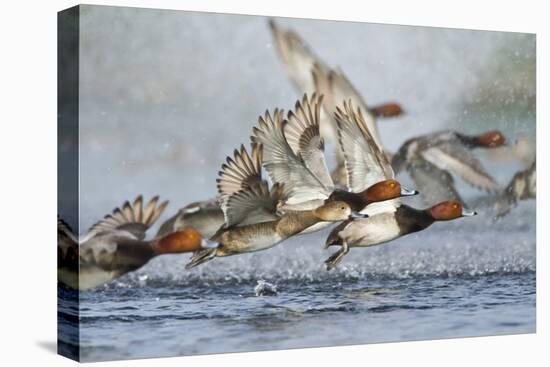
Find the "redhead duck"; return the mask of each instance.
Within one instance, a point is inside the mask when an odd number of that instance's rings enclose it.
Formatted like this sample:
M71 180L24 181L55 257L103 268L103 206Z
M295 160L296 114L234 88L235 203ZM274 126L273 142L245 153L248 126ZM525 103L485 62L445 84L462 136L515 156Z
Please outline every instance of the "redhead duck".
M499 218L504 216L510 212L513 208L517 206L520 200L535 199L536 197L536 161L533 161L529 168L516 173L510 182L501 194L495 205L497 212L496 218Z
M336 142L337 138L336 129L332 117L335 112L336 104L344 100L352 99L353 103L361 108L366 117L366 123L375 141L381 146L378 130L376 123L376 118L387 118L401 115L404 111L398 103L388 103L368 108L360 95L340 69L332 70L316 55L312 52L303 40L293 31L280 29L273 20L270 20L269 25L279 55L285 67L291 81L299 93L311 94L316 92L325 96L321 117L321 136L328 141ZM346 176L342 157L337 149L336 154L338 164L336 169L332 172L332 177L335 183L341 186L345 186L345 180Z
M144 265L153 257L163 254L173 254L197 251L203 243L201 236L195 229L189 228L150 240L145 240L145 234L148 228L154 224L167 205L167 201L157 206L158 197L153 198L144 208L142 199L140 195L132 204L125 202L121 209L115 208L112 213L92 226L87 236L79 243L77 237L72 231L62 220L58 220L58 279L67 286L82 290L93 288L108 282L126 273L136 270Z
M287 120L283 120L283 111L276 110L273 119L267 111L265 118L260 117L259 127L253 129L252 141L263 145L263 164L272 181L284 183L285 199L280 203L279 210L306 210L318 207L327 201L344 201L356 211L361 211L368 205L380 201L393 199L402 196L413 195L417 192L403 188L394 178L389 165L382 168L386 173L382 179L376 180L379 176L370 175L371 169L362 165L361 172L355 170L353 185L349 186L348 190L336 189L326 166L324 155L324 143L319 132L319 120L322 97L313 94L310 100L305 94L301 102L297 100L294 111L289 111ZM350 157L350 165L353 158L365 162L378 159L376 154L381 154L365 126L362 130L354 130L363 147L364 157ZM315 226L307 229L304 234L325 227L331 223L319 223ZM385 195L373 197L372 193L377 190ZM366 175L362 179L357 177L362 174ZM380 190L387 186L389 190Z
M479 135L467 135L452 131L442 131L410 139L404 143L392 158L392 164L395 171L399 172L406 169L418 187L422 188L424 201L429 205L447 199L456 199L464 203L456 189L452 175L458 176L472 186L488 192L499 192L499 185L486 171L478 159L472 154L471 150L477 148L491 149L503 146L506 140L503 134L499 131L489 131Z
M192 268L217 257L222 257L268 249L314 225L319 222L334 222L348 219L352 214L351 208L344 202L331 202L311 210L278 212L277 208L280 200L284 199L285 190L282 184L276 182L270 189L267 182L261 177L262 157L262 147L258 144L253 144L250 156L244 146L234 152L234 159L228 157L220 172L218 181L219 201L225 217L225 225L209 240L218 243L217 247L197 251L185 268Z
M386 197L388 192L392 192L392 181L388 181L394 177L394 172L387 156L376 144L370 134L362 116L361 109L354 110L351 102L345 102L343 110L337 109L335 116L337 122L340 145L343 151L348 178L349 191L365 193L368 199L375 202L380 198ZM425 215L420 215L421 211L402 205L399 199L387 201L382 201L366 207L363 211L369 216L360 221L348 220L335 228L331 233L327 242L327 247L333 245L341 245L341 249L326 260L327 270L335 267L349 250L350 244L360 244L363 237L369 246L385 242L398 237L404 233L400 226L402 221L404 226L409 226L408 234L418 225L429 222L429 217ZM454 202L448 202L432 209L429 213L434 214L433 218L439 220L444 218L443 213L453 210L455 214L459 212L465 215L470 215L469 211L463 213L462 206ZM374 188L364 189L374 182L390 182L386 185L376 184ZM334 195L334 199L342 200L341 195L348 195L343 192ZM409 214L414 217L408 218Z
M225 222L223 213L216 199L208 199L210 200L199 201L191 203L180 209L177 213L162 224L157 234L158 237L180 230L191 227L195 229L201 234L203 238L211 238Z
M354 218L343 222L330 233L326 241L325 248L332 246L341 246L341 249L329 257L325 262L328 271L335 267L349 251L350 247L368 247L382 244L411 233L417 232L425 229L437 221L447 221L463 217L476 215L477 213L465 209L459 201L455 200L442 202L427 209L421 210L402 204L396 206L394 212L384 212L365 218Z

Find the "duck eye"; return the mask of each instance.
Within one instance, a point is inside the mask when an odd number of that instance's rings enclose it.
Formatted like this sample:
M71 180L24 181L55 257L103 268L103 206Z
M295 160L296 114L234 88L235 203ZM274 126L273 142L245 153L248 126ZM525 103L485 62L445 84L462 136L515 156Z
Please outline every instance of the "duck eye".
M345 207L343 206L340 208L343 210L345 210Z

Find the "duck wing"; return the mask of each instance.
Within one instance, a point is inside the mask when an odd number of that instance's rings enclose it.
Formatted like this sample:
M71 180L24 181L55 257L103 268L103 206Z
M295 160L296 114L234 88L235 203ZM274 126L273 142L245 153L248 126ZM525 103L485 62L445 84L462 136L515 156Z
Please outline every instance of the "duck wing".
M329 70L325 67L321 67L317 64L315 64L312 72L317 92L323 96L323 106L332 117L337 111L337 106L339 106L344 102L350 101L351 104L358 107L363 112L363 121L371 135L373 139L380 148L382 147L375 116L370 111L364 100L340 68L333 70Z
M324 141L320 134L320 114L322 99L314 93L309 101L306 94L302 100L296 102L294 111L289 111L287 120L284 124L284 135L288 143L296 155L302 158L306 166L317 178L324 186L331 190L335 187L327 167L324 151Z
M226 161L219 172L219 177L216 181L219 194L218 201L222 209L226 207L228 199L233 195L242 190L247 190L260 184L262 180L261 170L262 154L261 146L257 144L253 144L250 156L244 145L241 145L240 150L235 149L233 153L233 158L227 156Z
M339 144L344 154L346 170L348 177L348 189L352 192L359 192L364 190L376 183L384 180L394 178L394 173L388 158L373 138L367 127L360 108L355 112L351 101L349 102L344 102L344 111L337 107L336 118L338 129Z
M175 214L164 222L160 227L155 237L160 237L187 227L192 227L199 231L203 237L207 238L211 237L212 230L217 230L224 222L224 217L217 198L212 198L208 200L193 202L183 207Z
M315 92L316 86L312 72L314 65L322 74L328 74L329 70L322 60L313 53L306 44L295 32L282 30L277 26L273 20L270 20L270 26L272 34L278 53L290 79L296 90L301 94L306 93L310 95ZM331 142L336 142L336 132L334 122L332 116L332 112L322 109L320 113L320 121L321 136Z
M447 171L439 169L438 167L427 161L418 160L413 164L407 166L407 171L415 183L415 186L421 188L421 192L420 196L427 205L434 205L440 202L453 199L459 200L460 202L464 203L457 191L455 186L453 177Z
M59 216L57 221L58 237L58 246L65 248L76 246L78 246L78 238L74 233L71 227L62 219Z
M464 181L473 186L488 192L495 192L499 190L499 185L486 171L478 159L468 150L461 144L456 142L448 141L428 148L420 153L423 159L431 163L440 169L448 171L453 174L461 177Z
M58 231L58 268L62 268L64 267L73 269L78 271L78 256L79 248L78 239L68 224L60 218L58 217L57 225Z
M234 158L228 157L220 172L218 180L219 202L224 215L226 227L237 226L274 220L278 219L276 212L278 203L283 197L283 191L277 183L270 192L267 182L262 179L261 173L262 151L261 145L253 143L250 156L245 147L241 146L240 151L235 149Z
M284 197L282 186L277 183L270 190L266 181L262 181L260 184L247 190L242 190L230 197L227 203L227 207L224 213L227 227L235 225L241 226L258 223L274 221L280 218L277 214L278 204Z
M294 204L327 199L333 188L327 185L313 173L301 156L296 155L286 139L284 132L283 112L279 110L275 110L273 118L267 111L264 117L259 117L259 126L253 128L252 142L263 145L263 165L270 177L272 182L283 184L284 190L284 195L288 204Z
M90 228L87 239L102 233L117 232L128 232L134 239L143 240L145 237L146 231L154 224L168 205L168 201L165 201L158 205L159 197L155 196L143 207L143 198L140 194L133 203L125 202L121 208L115 208L112 213L107 215L101 220L96 223Z
M314 64L319 64L319 67L325 68L321 60L313 53L302 39L294 32L280 29L272 19L269 23L271 31L278 53L291 81L300 94L305 93L314 93L315 87L311 72Z

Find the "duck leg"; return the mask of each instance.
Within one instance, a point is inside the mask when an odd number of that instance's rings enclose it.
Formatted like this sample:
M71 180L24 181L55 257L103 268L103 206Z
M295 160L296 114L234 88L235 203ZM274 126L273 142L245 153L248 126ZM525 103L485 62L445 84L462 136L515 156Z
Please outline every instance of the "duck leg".
M200 250L195 252L192 257L190 261L185 267L186 269L190 269L208 261L209 261L216 257L217 247L216 248L212 248Z
M327 269L327 271L329 271L337 266L345 255L348 253L350 249L348 245L345 241L343 241L340 250L339 250L330 256L325 262Z

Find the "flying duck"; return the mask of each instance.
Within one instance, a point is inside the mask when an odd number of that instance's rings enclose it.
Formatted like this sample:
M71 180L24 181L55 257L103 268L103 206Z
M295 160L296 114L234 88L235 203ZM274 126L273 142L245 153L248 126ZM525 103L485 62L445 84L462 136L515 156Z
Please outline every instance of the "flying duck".
M194 228L189 228L149 240L145 240L146 231L154 224L166 207L167 201L157 206L159 197L154 197L143 208L143 200L141 195L135 199L133 203L125 202L122 208L115 208L112 213L106 216L91 227L88 233L80 242L69 226L58 218L58 280L69 287L81 290L90 289L109 282L124 274L138 269L144 265L151 259L158 255L191 252L198 250L203 243L201 235Z
M349 251L350 247L360 247L377 245L416 231L422 230L438 220L449 220L464 216L468 216L476 214L463 209L459 201L446 201L426 210L418 210L403 204L398 199L376 203L366 207L364 211L368 214L368 218L355 218L347 220L334 228L327 239L325 247L340 245L341 249L329 257L325 262L328 270L334 268ZM355 111L351 102L345 102L343 110L337 109L335 116L337 122L340 145L343 152L348 179L348 184L351 191L362 190L376 182L394 178L394 172L386 154L375 144L364 120L360 108ZM384 195L384 190L371 193L374 201L378 195Z
M478 148L490 149L503 146L506 140L503 134L499 131L489 131L479 135L469 135L447 130L412 138L406 141L392 158L392 165L396 173L406 170L423 193L421 197L429 205L448 199L455 199L464 203L455 187L453 175L460 177L467 183L472 186L491 193L500 191L499 185L483 167L481 163L473 154L471 150Z

